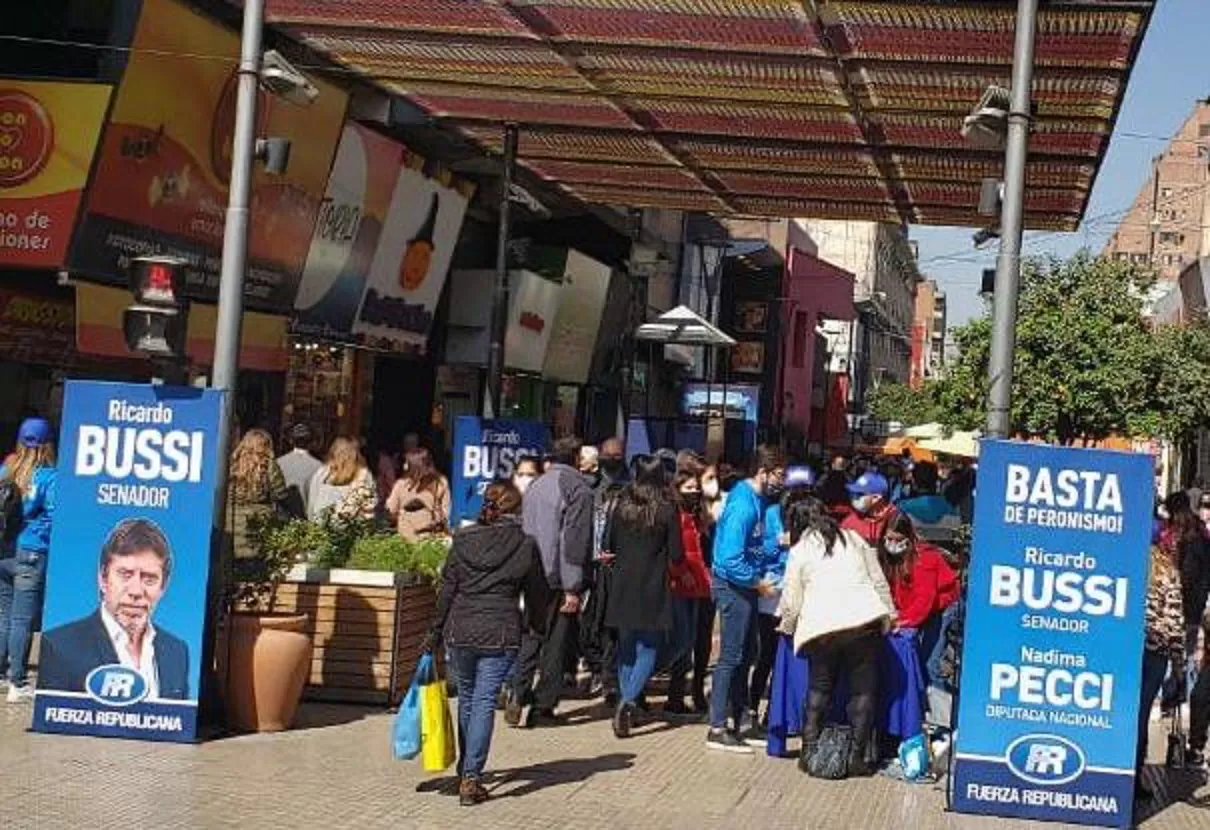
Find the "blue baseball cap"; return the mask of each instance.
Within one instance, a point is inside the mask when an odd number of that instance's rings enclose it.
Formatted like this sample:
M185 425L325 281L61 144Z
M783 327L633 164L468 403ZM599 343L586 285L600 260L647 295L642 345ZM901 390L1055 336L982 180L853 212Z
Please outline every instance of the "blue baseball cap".
M847 485L848 492L853 496L874 495L886 496L889 491L889 485L885 477L877 472L869 471L864 473L854 482Z
M814 487L816 482L816 476L813 469L808 466L802 465L794 465L786 469L784 485L788 489L804 489Z
M35 448L47 443L51 437L51 426L46 419L34 417L25 419L20 426L18 433L18 443L22 446L29 448Z

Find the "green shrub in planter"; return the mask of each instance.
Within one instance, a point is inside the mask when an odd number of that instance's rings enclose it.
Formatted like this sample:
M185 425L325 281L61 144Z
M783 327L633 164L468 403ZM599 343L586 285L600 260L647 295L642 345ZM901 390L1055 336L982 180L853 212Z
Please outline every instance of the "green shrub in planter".
M412 573L435 581L439 576L448 552L448 541L439 539L410 542L395 533L383 533L361 538L355 542L346 567L362 570L373 570L400 573Z

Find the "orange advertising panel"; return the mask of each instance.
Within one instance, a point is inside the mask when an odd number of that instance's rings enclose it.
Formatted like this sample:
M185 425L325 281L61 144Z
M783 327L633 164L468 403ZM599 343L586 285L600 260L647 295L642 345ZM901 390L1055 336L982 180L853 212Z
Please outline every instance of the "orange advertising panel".
M216 298L232 155L239 34L174 0L144 0L129 60L101 146L97 169L88 197L87 211L71 255L72 270L103 281L124 284L128 258L151 253L177 255L188 261L188 291L193 298L212 301ZM347 93L311 73L309 77L320 93L312 103L303 105L261 92L255 134L289 139L292 144L287 172L272 176L257 166L253 185L246 298L250 307L281 312L291 309L346 110Z
M44 82L0 79L0 267L58 268L63 265L81 197L88 175L111 91L110 86L85 83Z

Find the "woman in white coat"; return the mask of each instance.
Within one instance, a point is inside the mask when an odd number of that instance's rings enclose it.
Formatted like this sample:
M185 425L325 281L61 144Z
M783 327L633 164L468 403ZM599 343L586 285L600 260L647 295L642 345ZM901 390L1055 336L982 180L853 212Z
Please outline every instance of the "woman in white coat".
M879 697L879 669L884 635L895 623L893 599L874 550L855 532L840 529L820 500L811 497L792 504L783 518L791 543L779 611L781 632L792 635L796 653L809 658L809 685L803 729L802 766L814 753L838 680L847 676L850 695L847 706L848 718L853 734L853 747L849 762L849 775L868 774L867 749L872 736Z

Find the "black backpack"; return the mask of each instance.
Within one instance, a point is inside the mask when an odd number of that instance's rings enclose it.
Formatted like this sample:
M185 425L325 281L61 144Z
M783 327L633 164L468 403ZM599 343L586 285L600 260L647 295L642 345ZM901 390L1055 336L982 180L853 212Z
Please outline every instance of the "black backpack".
M21 526L22 510L22 494L16 482L11 478L4 478L0 483L0 540L6 543L15 539L19 532Z

